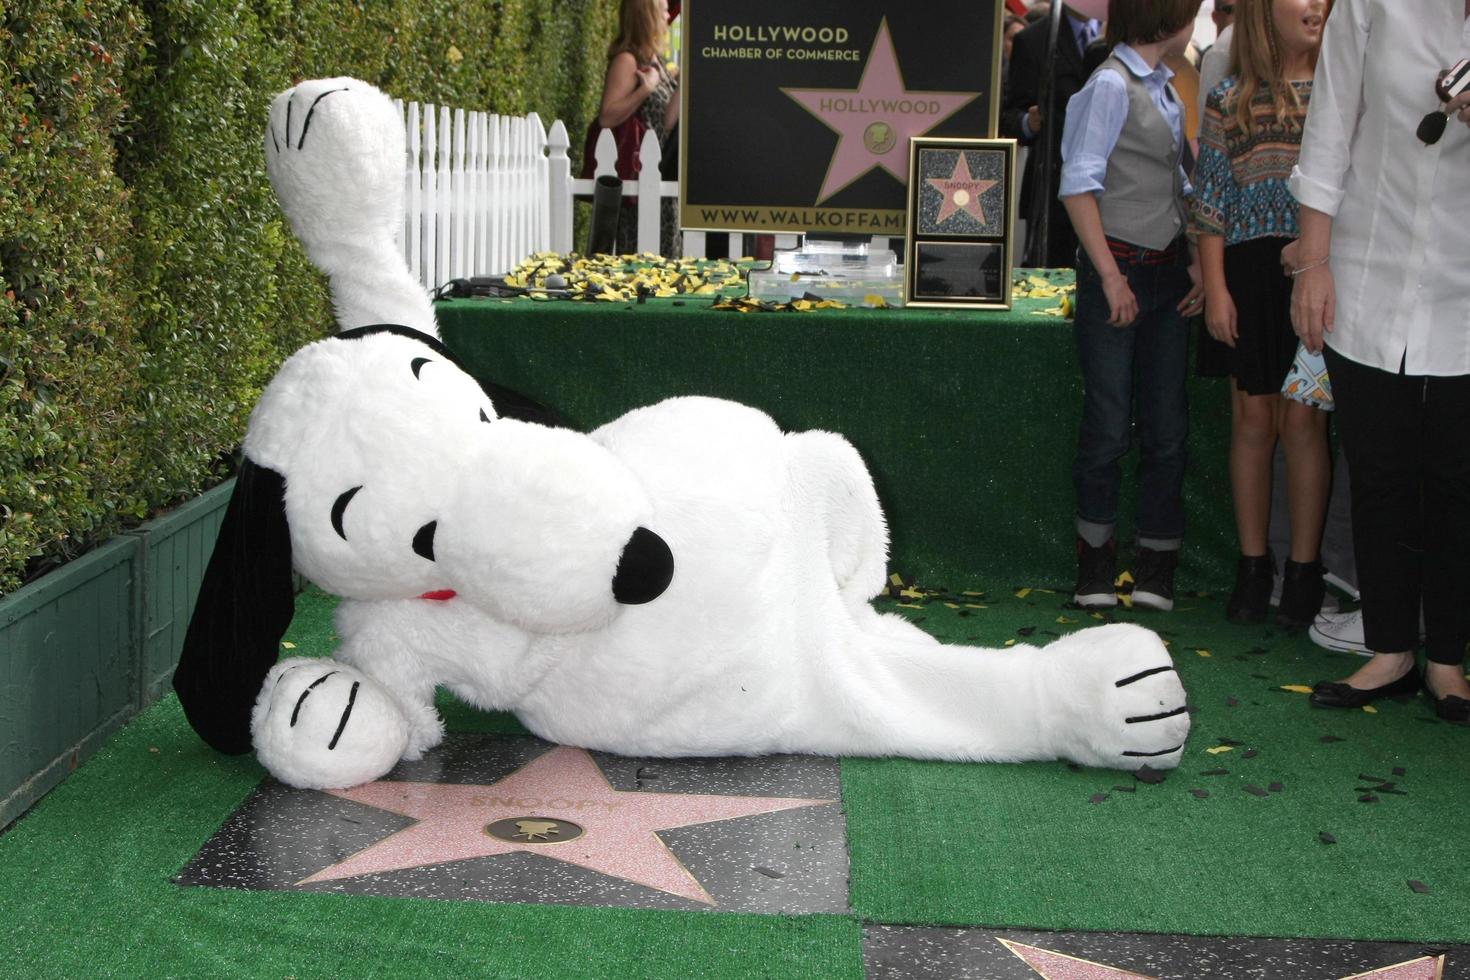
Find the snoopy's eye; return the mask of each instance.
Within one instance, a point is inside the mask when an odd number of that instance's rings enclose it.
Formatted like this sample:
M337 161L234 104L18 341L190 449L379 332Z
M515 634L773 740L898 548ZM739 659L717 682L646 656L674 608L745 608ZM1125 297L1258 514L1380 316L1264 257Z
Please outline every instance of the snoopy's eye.
M342 539L346 540L343 524L343 515L348 504L357 492L361 490L363 486L359 485L344 492L334 502L331 512L331 522L334 529Z
M418 379L423 365L430 362L429 358L420 357L414 358L411 362L411 369L416 379Z
M412 546L414 552L424 558L431 561L435 561L434 543L437 521L431 521L420 528L415 535Z

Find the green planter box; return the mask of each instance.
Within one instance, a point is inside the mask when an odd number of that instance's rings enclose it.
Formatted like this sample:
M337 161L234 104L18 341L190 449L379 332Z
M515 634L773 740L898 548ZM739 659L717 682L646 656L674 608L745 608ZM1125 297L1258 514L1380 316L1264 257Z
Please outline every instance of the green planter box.
M130 717L167 691L193 605L235 482L231 480L133 531L122 535L38 581L0 599L0 829L5 827L60 781Z

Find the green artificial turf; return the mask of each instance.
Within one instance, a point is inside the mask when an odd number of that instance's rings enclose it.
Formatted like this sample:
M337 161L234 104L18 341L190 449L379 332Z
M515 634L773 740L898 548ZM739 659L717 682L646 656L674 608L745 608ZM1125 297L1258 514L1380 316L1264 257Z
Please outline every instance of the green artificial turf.
M1380 702L1376 711L1316 709L1304 694L1281 689L1347 675L1361 662L1356 656L1319 650L1303 635L1224 622L1222 597L1185 597L1171 614L1121 611L1114 618L1148 625L1165 635L1194 710L1192 731L1181 767L1153 786L1120 772L1073 768L1061 763L989 766L886 760L845 760L842 779L852 863L851 903L863 919L892 923L973 924L1058 929L1457 942L1470 941L1470 887L1457 830L1470 796L1465 777L1470 730L1439 722L1424 699ZM991 588L978 609L953 609L939 597L902 611L948 642L1039 643L1096 621L1067 605L1065 591L1018 593L1025 585ZM1358 802L1369 776L1390 781L1403 793L1374 792L1378 802ZM1413 891L1410 880L1428 885L1428 894Z
M860 977L863 922L1470 942L1470 892L1453 843L1467 798L1462 773L1470 732L1435 722L1424 702L1383 703L1378 713L1313 711L1304 696L1279 689L1350 671L1354 658L1317 652L1305 638L1224 624L1219 597L1183 600L1172 615L1118 614L1164 631L1197 710L1184 766L1154 786L1126 774L1052 764L970 765L844 759L843 784L851 860L851 916L768 916L502 904L181 887L170 881L264 775L254 760L216 755L194 737L172 696L138 717L0 839L0 945L8 976L131 976ZM948 642L1038 643L1094 620L1064 606L1064 594L970 585L988 595L964 598L983 609L948 608L944 596L927 596L902 611ZM301 597L284 654L323 655L332 651L331 600L314 592ZM452 731L521 731L509 716L476 713L446 697L440 703ZM1393 780L1407 795L1380 793L1378 803L1358 803L1359 773ZM1242 789L1274 782L1282 787L1260 799ZM1205 752L1223 738L1242 743L1217 756ZM1410 890L1410 878L1430 886L1428 895Z

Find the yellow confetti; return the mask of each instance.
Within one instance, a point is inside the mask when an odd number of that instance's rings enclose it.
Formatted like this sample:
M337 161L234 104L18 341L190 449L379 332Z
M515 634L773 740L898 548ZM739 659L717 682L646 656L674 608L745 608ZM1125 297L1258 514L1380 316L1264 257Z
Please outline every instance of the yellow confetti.
M892 573L890 576L890 583L896 586L903 586L904 584L902 576L896 573Z
M966 603L965 606L967 608L980 609L986 609L989 607L987 605L971 603Z
M906 598L919 599L924 598L924 592L911 588L906 588L900 591L900 595Z
M982 597L986 595L986 593L982 591L962 591L960 594L965 596Z
M948 608L953 609L957 609L961 608L960 605L952 602L945 602L944 605Z
M1362 710L1367 713L1374 714L1378 713L1377 708L1372 705L1363 705Z
M924 607L918 604L902 603L897 604L898 608L917 609L921 609Z
M1226 745L1222 745L1206 749L1206 752L1213 755L1216 755L1232 751L1233 746Z
M1059 615L1056 619L1055 622L1059 624L1073 624L1079 621L1069 618L1063 615Z
M1115 580L1115 586L1120 588L1126 584L1131 583L1135 581L1130 570L1125 570L1117 576Z
M282 641L281 646L285 649L296 649L296 644L288 641Z
M1015 597L1019 599L1023 599L1027 597L1032 590L1030 587L1025 587L1015 592Z
M1097 620L1105 620L1106 618L1102 613L1098 612L1091 612L1091 617Z
M1303 685L1281 685L1280 689L1291 692L1305 694L1311 694L1314 688Z
M1212 653L1206 649L1198 649L1194 652L1196 652L1198 656L1207 658L1212 657Z
M863 306L867 308L878 309L887 309L888 305L885 299L880 295L876 293L870 293L864 295Z
M1117 596L1119 601L1125 608L1131 609L1133 604L1132 598L1131 594L1121 594Z
M1005 640L1004 647L1011 647L1015 645L1016 641L1014 638Z

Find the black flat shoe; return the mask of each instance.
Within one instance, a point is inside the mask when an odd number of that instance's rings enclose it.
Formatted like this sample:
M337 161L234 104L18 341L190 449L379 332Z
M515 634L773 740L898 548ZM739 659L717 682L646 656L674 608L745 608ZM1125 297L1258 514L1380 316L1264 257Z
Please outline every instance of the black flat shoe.
M1413 669L1397 680L1373 689L1360 689L1340 681L1320 682L1314 685L1310 700L1312 704L1324 707L1341 708L1359 708L1379 698L1412 695L1420 689L1422 682L1417 670ZM1469 711L1470 702L1465 702ZM1444 700L1461 700L1449 698Z
M1424 690L1425 695L1433 704L1436 716L1441 719L1457 724L1470 725L1470 701L1460 697L1452 695L1437 698L1426 684Z

